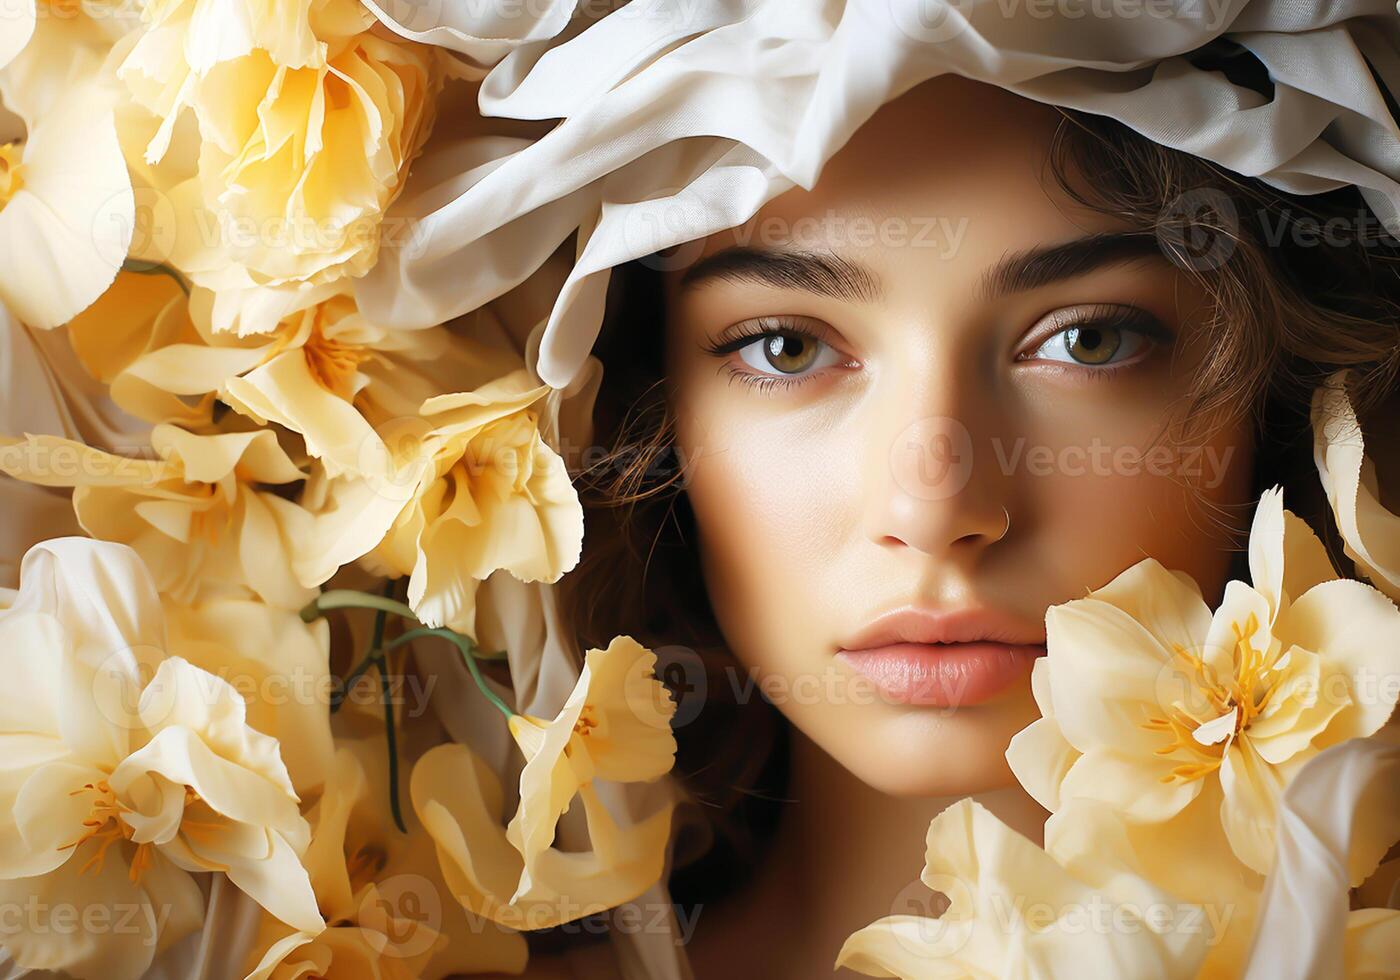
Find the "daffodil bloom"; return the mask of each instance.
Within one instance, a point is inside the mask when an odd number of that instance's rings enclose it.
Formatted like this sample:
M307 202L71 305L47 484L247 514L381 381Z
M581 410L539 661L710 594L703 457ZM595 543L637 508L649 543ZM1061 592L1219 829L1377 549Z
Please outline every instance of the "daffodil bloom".
M408 602L421 622L475 637L475 595L480 581L501 570L520 580L554 582L577 563L582 547L583 513L563 460L543 441L534 404L551 393L551 388L533 385L522 368L467 392L436 396L424 402L418 412L381 427L361 446L357 472L327 482L311 506L317 515L314 533L305 538L296 570L303 584L322 583L342 565L363 558L372 572L409 577Z
M1400 602L1400 516L1389 511L1380 503L1380 492L1373 462L1365 455L1365 443L1360 426L1346 391L1347 372L1343 371L1333 375L1313 393L1312 410L1315 462L1338 528L1345 543L1345 553L1356 563L1358 570L1391 599Z
M1284 509L1278 488L1262 495L1248 542L1252 585L1232 580L1213 615L1193 582L1147 558L1086 598L1051 607L1046 618L1049 655L1037 664L1031 681L1044 717L1014 737L1007 754L1015 775L1035 798L1053 812L1076 797L1108 802L1132 823L1159 824L1179 818L1198 797L1220 795L1219 819L1232 851L1247 868L1266 874L1273 856L1277 799L1300 767L1325 747L1377 731L1389 717L1397 700L1391 639L1400 634L1400 609L1364 583L1336 578L1320 541L1302 520Z
M23 0L12 12L12 17L7 23L4 31L0 33L0 69L9 64L24 48L32 38L36 24L36 13L35 0Z
M329 712L331 677L329 670L330 628L324 618L307 623L296 612L267 604L249 596L228 595L207 597L190 606L164 600L168 652L232 684L246 702L247 724L257 731L277 739L291 782L298 796L312 795L324 785L334 753Z
M382 740L346 740L337 751L325 791L310 814L316 827L304 860L328 928L316 934L292 930L270 916L264 916L253 949L256 962L247 980L290 980L310 974L332 980L438 980L449 975L491 972L519 973L525 966L528 951L523 936L492 923L469 924L462 908L452 901L441 879L432 840L411 818L406 835L394 826L386 802Z
M74 486L73 505L81 525L93 537L132 545L152 570L161 592L184 604L215 590L250 589L268 603L298 610L315 592L296 583L290 570L293 541L311 518L295 504L261 487L299 482L304 475L280 447L272 430L201 435L170 425L157 425L150 435L157 459L129 458L101 452L75 441L46 436L0 437L0 472L43 486Z
M62 970L81 977L138 978L157 954L201 923L204 897L189 872L218 871L295 927L315 932L321 924L299 856L309 835L274 740L246 726L242 700L226 683L163 651L163 622L153 582L136 553L124 545L68 537L36 545L24 558L19 593L0 617L0 652L10 682L0 703L0 749L6 761L0 795L11 818L0 838L0 900L20 907L37 896L47 908L106 909L109 916L134 912L129 929L91 929L81 934L42 924L5 936L7 952L23 967Z
M1247 980L1269 980L1282 976L1327 977L1381 977L1393 974L1400 943L1400 911L1389 898L1390 883L1383 882L1377 906L1357 908L1350 882L1373 872L1387 850L1400 836L1400 744L1385 736L1349 740L1314 757L1289 787L1282 802L1278 854L1263 895L1258 931L1247 967L1232 974Z
M655 781L671 769L677 746L669 724L676 707L667 689L654 677L655 654L628 636L617 636L605 650L589 649L575 690L553 721L516 713L509 720L510 731L527 759L520 781L520 805L508 828L508 836L525 859L525 870L516 897L528 891L532 885L530 872L539 856L552 844L558 820L578 795L590 816L605 814L592 783L596 777L618 783Z
M655 655L628 636L619 636L604 650L588 650L578 684L553 721L515 714L509 726L527 761L520 777L520 804L508 827L502 828L503 793L495 775L466 745L454 744L431 748L413 768L411 792L416 813L437 844L445 878L454 895L470 912L518 929L535 929L568 921L628 902L656 882L662 872L673 800L631 828L621 828L596 787L595 778L614 783L654 782L674 765L675 740L669 727L675 704L653 673ZM559 818L576 796L582 800L592 850L567 853L551 847Z
M366 322L349 293L329 290L326 298L289 316L272 333L242 337L212 329L214 297L206 290L195 290L181 328L170 324L167 309L149 320L140 351L127 351L117 378L183 396L217 393L225 403L262 425L272 421L303 436L308 454L321 460L327 476L338 477L380 457L371 450L378 441L374 427L415 413L424 401L475 377L484 382L518 367L517 357L460 339L442 328L390 331ZM84 352L99 347L96 329L83 326Z
M1200 909L1177 900L1105 858L1063 865L997 819L979 803L964 798L932 820L926 839L926 862L920 878L929 889L944 896L949 904L939 918L902 913L882 918L847 938L835 964L869 976L925 980L961 977L1074 977L1191 978L1203 959L1209 936L1198 925ZM1113 851L1113 825L1100 808L1084 807L1085 825L1093 825L1107 851Z
M152 165L177 152L176 125L187 112L197 121L200 142L197 157L179 168L196 176L155 187L169 206L178 232L171 236L169 260L197 284L221 292L218 328L258 333L272 329L283 316L269 315L258 294L268 291L299 295L303 286L363 275L376 259L384 210L399 193L408 166L431 128L435 97L445 80L445 66L434 48L372 34L373 16L355 0L298 0L294 2L183 0L146 0L143 24L117 70L135 101L160 121L144 151Z
M0 73L0 100L23 121L22 131L0 131L0 300L28 326L45 329L60 326L94 302L110 286L127 254L135 223L135 197L118 138L111 96L94 78L73 78L66 69L74 55L67 50L53 53L42 71L17 72L14 65Z

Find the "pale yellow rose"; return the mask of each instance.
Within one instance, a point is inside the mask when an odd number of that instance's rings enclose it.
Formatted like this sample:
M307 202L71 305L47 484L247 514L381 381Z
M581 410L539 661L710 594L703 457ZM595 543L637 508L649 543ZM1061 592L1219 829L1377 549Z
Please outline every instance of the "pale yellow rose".
M445 64L435 48L372 34L373 16L355 0L299 0L287 4L258 0L146 0L143 27L128 46L118 71L136 102L160 120L144 151L152 165L178 150L178 123L187 111L197 123L199 141L194 177L155 187L175 226L164 245L168 260L199 285L218 291L217 327L246 333L270 330L291 309L269 314L266 293L300 296L306 286L364 274L375 263L385 209L399 193L409 165L429 133L436 97L444 81Z
M1047 610L1048 656L1037 663L1031 680L1044 717L1013 738L1007 757L1018 779L1036 799L1053 812L1074 798L1096 799L1117 808L1130 823L1163 824L1180 818L1198 797L1221 795L1218 816L1231 849L1242 863L1262 875L1272 861L1278 798L1300 767L1320 751L1345 739L1373 734L1388 720L1396 701L1394 638L1400 634L1400 611L1379 592L1360 582L1336 578L1321 544L1306 523L1284 509L1280 490L1265 492L1256 511L1248 548L1252 585L1232 580L1213 615L1190 578L1145 559L1090 595Z
M1312 408L1315 462L1338 528L1345 543L1345 552L1357 565L1358 570L1391 599L1400 602L1400 516L1389 511L1380 503L1380 492L1373 462L1366 456L1363 434L1346 390L1347 372L1343 371L1333 375L1313 393Z
M0 834L0 902L55 917L6 934L3 946L22 967L64 970L73 976L123 980L142 976L155 956L201 924L205 900L190 871L226 871L230 879L277 914L309 932L320 927L307 877L297 858L307 833L274 741L244 725L243 703L225 683L165 653L161 611L152 580L134 550L119 544L65 537L34 546L23 560L20 591L0 615L0 652L8 679L0 703L0 795L9 818ZM81 916L108 915L76 934L56 919L65 910ZM128 928L109 928L119 914Z
M265 916L252 952L256 964L247 980L293 980L308 973L332 980L438 980L449 975L494 972L518 973L526 966L527 950L523 936L490 922L468 923L465 911L451 899L439 873L433 841L409 812L405 814L407 834L394 827L388 801L383 739L344 741L338 751L323 795L310 815L316 827L304 860L329 928L315 935L288 930L275 920Z
M1103 861L1090 858L1063 865L997 819L979 803L964 798L931 821L921 882L947 899L947 909L937 918L900 913L882 918L848 937L835 964L865 975L920 980L1004 977L1071 977L1189 978L1195 976L1208 942L1198 907L1180 901L1113 863L1115 825L1101 807L1084 807L1085 824L1093 824L1106 852Z
M656 812L624 831L594 786L595 778L617 783L652 782L666 774L674 763L675 741L669 726L676 705L653 673L655 655L624 635L602 650L589 650L575 691L552 722L515 714L509 728L528 760L520 776L520 804L508 827L502 828L504 797L497 776L463 743L432 748L414 766L410 791L418 817L436 842L443 873L452 892L469 912L518 929L545 928L611 908L635 898L658 880L663 868L674 800L669 798ZM576 796L583 803L591 851L565 852L552 847L557 821Z
M580 503L562 459L542 439L536 402L552 395L552 388L534 385L523 368L469 391L429 398L415 415L399 418L366 437L358 472L325 482L308 506L317 513L315 532L305 539L296 570L303 584L321 584L341 566L362 558L374 573L409 578L407 600L421 622L475 637L475 596L480 581L501 570L520 580L554 582L578 562L584 525Z
M272 430L198 435L172 425L157 425L150 436L157 459L130 458L101 452L74 441L45 436L0 437L0 472L40 485L74 487L73 506L83 529L96 538L129 544L138 551L155 576L161 592L184 604L217 591L250 589L268 603L297 610L314 596L314 591L295 582L290 568L296 540L309 529L310 516L297 505L261 487L299 482L304 475L279 445Z

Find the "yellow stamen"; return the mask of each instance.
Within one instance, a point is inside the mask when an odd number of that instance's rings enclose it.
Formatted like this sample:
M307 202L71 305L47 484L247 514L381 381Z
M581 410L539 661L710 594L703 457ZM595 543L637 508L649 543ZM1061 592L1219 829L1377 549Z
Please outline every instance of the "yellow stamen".
M1211 707L1210 717L1197 718L1179 706L1168 710L1165 716L1150 716L1140 727L1167 735L1168 741L1154 752L1160 756L1191 756L1159 779L1164 783L1185 782L1206 777L1220 768L1231 742L1246 735L1250 723L1261 714L1282 678L1266 679L1265 652L1254 649L1250 641L1259 628L1257 617L1251 612L1243 625L1232 622L1234 663L1233 676L1222 682L1212 667L1200 657L1178 644L1173 644L1173 652L1185 665L1196 690ZM1202 744L1193 736L1201 725L1234 711L1234 729L1228 737L1215 744Z
M21 145L13 142L0 145L0 209L4 208L25 185L22 160L23 152Z

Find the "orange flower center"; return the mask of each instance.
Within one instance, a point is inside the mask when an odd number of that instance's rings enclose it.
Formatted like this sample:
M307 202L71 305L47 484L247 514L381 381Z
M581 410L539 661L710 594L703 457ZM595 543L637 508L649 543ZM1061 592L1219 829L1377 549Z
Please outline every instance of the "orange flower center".
M593 729L597 728L599 724L594 707L590 704L585 704L573 729L574 733L584 737L588 736Z
M0 145L0 209L3 209L24 186L24 180L22 159L23 151L21 145L13 142Z
M74 841L60 846L59 850L75 849L90 840L98 841L96 852L87 860L79 871L80 875L91 871L95 874L100 873L108 850L113 844L130 840L133 830L120 816L130 810L117 800L105 778L95 783L89 783L69 794L75 796L89 793L93 795L89 816L82 821L84 831ZM129 880L137 883L152 861L154 845L143 843L137 845L130 861Z
M1245 734L1251 722L1265 710L1281 679L1281 675L1266 677L1270 670L1265 663L1266 654L1256 649L1250 641L1259 628L1257 618L1252 612L1244 624L1232 623L1234 669L1231 676L1222 680L1211 665L1179 644L1173 644L1173 652L1188 676L1194 691L1208 707L1208 717L1197 717L1178 704L1167 710L1164 716L1151 716L1142 726L1145 730L1164 733L1169 739L1155 754L1166 756L1184 754L1192 759L1175 767L1160 779L1163 783L1185 782L1206 777L1218 769L1231 742ZM1195 737L1200 726L1234 712L1232 730L1224 737L1206 745Z

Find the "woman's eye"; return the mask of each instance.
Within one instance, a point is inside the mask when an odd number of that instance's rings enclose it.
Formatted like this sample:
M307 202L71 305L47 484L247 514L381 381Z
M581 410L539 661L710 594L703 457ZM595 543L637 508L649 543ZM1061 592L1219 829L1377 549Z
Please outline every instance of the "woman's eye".
M796 333L765 333L739 349L738 353L745 364L757 372L767 375L793 376L841 363L841 354L816 338Z
M1111 326L1081 325L1064 329L1054 334L1028 355L1026 359L1039 359L1090 366L1100 366L1130 359L1152 343L1144 333L1134 330Z

